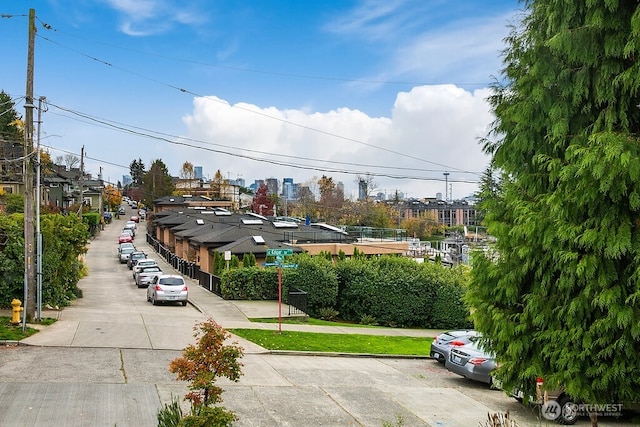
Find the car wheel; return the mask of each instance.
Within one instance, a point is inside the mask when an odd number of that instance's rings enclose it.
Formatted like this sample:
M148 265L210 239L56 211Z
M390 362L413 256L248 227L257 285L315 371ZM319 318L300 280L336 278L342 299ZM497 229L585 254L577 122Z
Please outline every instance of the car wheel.
M187 301L182 301L182 306L186 306L187 305Z
M155 296L152 295L151 300L151 301L153 305L157 305L158 302L156 301Z
M579 417L578 409L578 405L574 403L570 397L564 394L558 401L560 408L560 416L558 420L560 424L567 425L572 425L576 423Z
M148 293L147 294L147 298L146 296L147 302L148 302L152 301L151 300Z

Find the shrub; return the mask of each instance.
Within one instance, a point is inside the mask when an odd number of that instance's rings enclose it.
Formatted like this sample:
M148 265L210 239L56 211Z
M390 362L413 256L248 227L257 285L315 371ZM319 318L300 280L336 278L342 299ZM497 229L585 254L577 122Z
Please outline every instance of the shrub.
M339 312L333 308L329 307L325 307L318 310L318 317L323 320L332 321L336 320L339 314Z
M373 326L378 325L376 318L370 315L363 315L360 319L360 324L365 325L369 325Z

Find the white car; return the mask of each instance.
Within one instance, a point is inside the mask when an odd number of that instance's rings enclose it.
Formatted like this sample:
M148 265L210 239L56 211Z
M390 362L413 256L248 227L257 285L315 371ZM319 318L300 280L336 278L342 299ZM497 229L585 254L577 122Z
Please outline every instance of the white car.
M188 301L188 288L182 276L178 275L164 275L155 276L147 288L147 301L151 302L154 306L161 302L179 302L184 306L186 306Z
M145 267L140 270L136 275L136 284L138 288L147 287L152 280L153 280L155 276L158 276L163 274L158 266L153 266L151 267Z
M150 267L156 267L158 266L157 262L153 259L147 258L143 259L140 259L132 269L132 275L134 279L137 282L136 276L139 271L143 268Z

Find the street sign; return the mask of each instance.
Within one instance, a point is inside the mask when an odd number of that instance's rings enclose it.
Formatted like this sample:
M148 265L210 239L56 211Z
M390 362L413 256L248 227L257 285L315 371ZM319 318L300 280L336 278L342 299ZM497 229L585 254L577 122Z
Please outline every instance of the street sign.
M280 263L276 262L266 262L262 264L262 265L266 267L267 266L280 266Z
M292 255L294 250L290 249L268 249L267 252L267 256L279 256Z

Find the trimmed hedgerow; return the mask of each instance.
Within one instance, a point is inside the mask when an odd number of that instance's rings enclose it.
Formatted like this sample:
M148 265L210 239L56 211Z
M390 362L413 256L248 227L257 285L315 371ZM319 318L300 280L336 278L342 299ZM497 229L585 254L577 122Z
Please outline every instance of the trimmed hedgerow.
M222 273L220 289L223 298L230 300L273 300L278 298L277 293L277 270L253 267L247 268L239 268L227 270Z
M440 264L424 263L420 264L408 258L385 256L375 258L355 257L340 260L335 264L323 256L298 255L286 261L297 264L297 268L283 269L282 296L286 303L289 288L294 288L307 292L307 314L316 318L329 309L336 310L342 320L359 322L364 318L374 318L378 324L388 326L444 329L470 327L469 313L463 299L468 279L468 269L464 267L448 268ZM224 299L277 299L277 268L262 268L252 267L229 270L222 275L221 291Z

